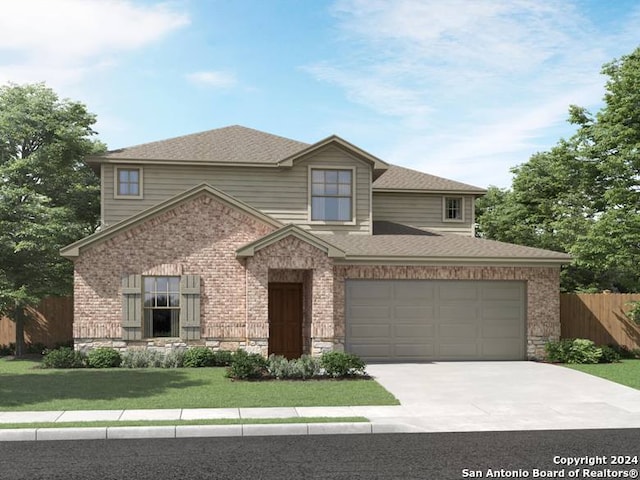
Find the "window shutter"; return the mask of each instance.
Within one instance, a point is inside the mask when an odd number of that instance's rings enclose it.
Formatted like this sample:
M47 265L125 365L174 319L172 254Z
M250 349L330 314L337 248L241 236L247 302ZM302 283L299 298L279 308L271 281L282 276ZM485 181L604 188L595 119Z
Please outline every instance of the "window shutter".
M122 278L122 328L124 340L142 340L142 279L141 275L130 275Z
M200 275L182 275L180 283L180 313L181 337L186 340L195 340L200 338L201 327L200 310Z

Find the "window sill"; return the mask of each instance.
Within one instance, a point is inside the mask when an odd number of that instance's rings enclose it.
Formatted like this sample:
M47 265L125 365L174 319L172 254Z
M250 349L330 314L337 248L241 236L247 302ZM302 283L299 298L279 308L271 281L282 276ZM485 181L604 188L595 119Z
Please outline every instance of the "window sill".
M351 226L356 225L356 221L353 220L349 221L328 221L314 220L310 220L309 222L308 220L308 225L316 225L345 226Z

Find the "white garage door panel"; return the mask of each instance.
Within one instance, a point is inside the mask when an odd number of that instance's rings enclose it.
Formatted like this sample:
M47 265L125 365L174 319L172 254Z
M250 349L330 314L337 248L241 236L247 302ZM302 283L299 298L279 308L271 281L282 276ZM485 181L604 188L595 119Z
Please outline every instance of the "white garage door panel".
M392 351L390 345L386 344L381 345L371 344L364 345L353 345L349 351L363 358L389 358L393 356Z
M475 339L477 336L477 324L452 324L448 323L446 324L441 324L438 330L440 338L448 338Z
M405 338L409 339L420 338L435 338L435 325L428 325L396 325L394 329L394 335L396 339Z
M421 283L414 283L413 282L403 285L399 285L395 284L394 293L396 299L415 299L423 303L427 303L434 298L434 286Z
M358 325L354 325L352 329L352 334L356 339L356 337L361 339L370 338L388 338L391 333L392 328L388 323L381 325L373 324L369 323L369 324Z
M521 340L521 329L517 322L505 320L493 320L491 321L485 321L481 328L481 336L486 339L493 339L491 338L499 339L508 338Z
M394 318L401 319L417 319L434 318L434 310L432 306L395 306L393 310Z
M450 360L459 359L473 359L478 356L478 349L476 343L444 343L440 345L439 352L441 359L445 360L452 359Z
M391 318L391 307L386 305L382 306L360 306L356 305L351 307L351 311L355 319L356 318L370 319L369 323L373 322L378 323L381 318L383 322L389 321L387 320Z
M415 344L396 344L394 350L395 356L401 358L412 359L417 357L430 356L434 354L434 349L433 345Z
M346 349L369 361L382 360L520 360L525 358L526 312L525 282L510 281L384 280L346 280Z

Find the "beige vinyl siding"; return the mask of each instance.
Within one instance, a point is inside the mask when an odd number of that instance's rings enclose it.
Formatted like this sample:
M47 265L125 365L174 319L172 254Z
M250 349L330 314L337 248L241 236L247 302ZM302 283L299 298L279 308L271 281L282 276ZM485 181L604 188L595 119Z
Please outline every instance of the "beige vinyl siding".
M107 225L111 225L199 184L205 182L283 222L296 224L313 232L368 233L370 228L369 207L369 165L354 158L335 148L328 148L288 168L232 167L177 165L144 165L143 199L114 199L114 183L113 164L105 164L102 177L104 184L104 220ZM356 167L356 225L309 225L308 212L308 165L316 164ZM119 167L131 164L118 164Z
M443 221L443 194L401 193L384 193L373 191L373 221L389 221L413 226L419 228L469 236L473 236L473 214L472 210L474 201L473 195L445 195L449 197L462 197L464 205L464 218L463 222L449 221Z

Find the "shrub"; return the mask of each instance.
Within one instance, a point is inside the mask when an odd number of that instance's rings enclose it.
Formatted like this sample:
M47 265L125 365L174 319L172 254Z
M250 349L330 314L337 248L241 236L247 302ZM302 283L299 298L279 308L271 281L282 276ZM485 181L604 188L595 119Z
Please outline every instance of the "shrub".
M186 351L184 355L183 365L186 367L209 367L214 365L214 355L213 351L206 347L194 347Z
M298 359L292 361L295 378L300 378L304 379L316 377L321 374L321 368L320 359L307 355L303 355Z
M611 344L607 345L614 350L619 354L621 359L632 359L639 358L640 350L636 349L631 349L625 345L619 345Z
M97 348L90 351L87 356L87 365L91 368L116 368L120 366L122 362L122 358L120 352L112 348L106 347L100 347L102 348Z
M565 339L558 342L549 342L544 346L547 353L547 359L552 362L576 364L598 363L602 355L602 349L595 346L593 341L586 339Z
M306 379L315 377L320 375L321 371L320 360L316 358L307 355L303 355L298 359L287 360L284 356L277 356L272 354L268 360L267 369L269 376L279 379Z
M121 366L127 368L145 368L156 367L154 368L162 367L165 358L163 354L155 350L139 349L129 349L122 356L122 361Z
M11 345L0 345L0 357L5 356L13 355L14 354L14 350Z
M610 346L600 346L601 352L601 356L598 363L617 363L621 361L621 356L619 352L614 348Z
M569 355L569 351L574 340L568 339L563 339L559 341L550 341L545 344L546 357L549 362L556 363L566 363Z
M291 378L291 365L288 359L283 356L271 354L268 359L267 370L270 376L278 379L282 379Z
M632 320L635 324L640 325L640 301L631 301L626 304L630 306L630 310L626 312L626 314L630 320Z
M69 347L63 347L57 349L46 351L42 361L43 368L57 368L61 369L70 368L82 368L86 366L86 359L84 354Z
M343 377L357 375L364 375L366 366L365 362L356 355L342 352L326 352L321 356L320 365L328 376L335 377Z
M32 344L30 343L26 345L26 352L29 354L42 354L47 350L47 346L42 343L36 343Z
M226 350L221 350L213 352L213 366L223 367L230 365L233 359L233 352Z
M180 368L184 366L184 359L186 351L183 349L174 349L167 352L164 356L161 367L166 368Z
M256 353L249 353L243 350L239 350L234 353L233 358L226 372L226 377L234 379L243 379L241 380L261 378L264 377L267 372L268 361L264 357Z

